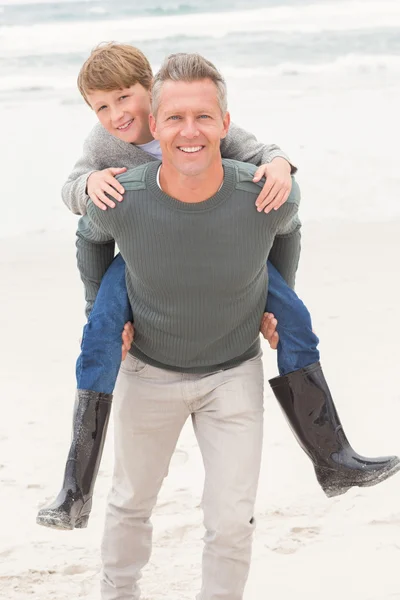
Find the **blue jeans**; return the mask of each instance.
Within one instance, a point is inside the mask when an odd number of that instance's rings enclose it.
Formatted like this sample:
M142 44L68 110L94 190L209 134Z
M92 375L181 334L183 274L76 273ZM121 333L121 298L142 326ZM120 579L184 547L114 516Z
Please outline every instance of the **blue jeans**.
M113 392L121 361L122 330L127 321L132 321L133 317L127 292L125 278L125 262L118 253L103 278L97 297L87 323L84 328L81 346L81 352L76 365L77 388L110 394ZM317 347L319 340L312 330L310 314L304 304L287 284L275 267L268 261L267 265L269 278L266 311L274 314L278 322L277 330L280 338L277 353L279 374L283 375L310 365L320 360Z

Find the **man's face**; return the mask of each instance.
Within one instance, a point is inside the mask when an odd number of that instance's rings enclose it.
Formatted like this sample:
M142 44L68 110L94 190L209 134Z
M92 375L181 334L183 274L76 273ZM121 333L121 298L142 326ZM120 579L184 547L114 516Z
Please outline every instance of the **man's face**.
M220 148L220 140L226 136L230 123L229 112L222 116L217 95L217 89L214 83L208 79L191 82L182 82L166 81L161 88L160 99L157 116L150 115L150 128L154 138L159 140L163 157L163 164L168 164L185 176L195 176L207 172L209 166L221 161Z
M131 87L119 90L108 91L96 90L87 95L90 105L95 112L100 122L109 133L127 143L143 144L153 140L149 128L150 98L150 92L145 89L141 84L137 83Z

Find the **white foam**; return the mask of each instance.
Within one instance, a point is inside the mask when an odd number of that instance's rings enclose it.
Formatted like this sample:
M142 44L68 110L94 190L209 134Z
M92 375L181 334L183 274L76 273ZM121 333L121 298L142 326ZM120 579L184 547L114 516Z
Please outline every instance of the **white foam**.
M49 53L87 52L102 40L134 41L139 45L141 41L166 38L181 35L198 37L202 36L220 38L230 33L271 31L276 32L315 32L392 27L400 27L400 8L398 0L384 0L380 2L364 2L356 1L343 3L315 4L304 6L295 6L275 7L226 13L197 14L195 18L191 15L151 17L144 17L113 21L108 19L88 24L84 22L75 23L47 24L3 28L1 43L3 53L9 56L25 56L29 47L29 54L38 55Z

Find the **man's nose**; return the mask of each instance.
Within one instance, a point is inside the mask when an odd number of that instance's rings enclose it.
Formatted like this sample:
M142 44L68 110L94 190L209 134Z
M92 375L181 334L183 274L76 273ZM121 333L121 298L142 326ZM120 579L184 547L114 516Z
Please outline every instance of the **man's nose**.
M187 138L188 139L192 139L198 136L199 134L199 130L196 121L193 119L187 119L183 124L183 129L182 127L181 134L182 136Z

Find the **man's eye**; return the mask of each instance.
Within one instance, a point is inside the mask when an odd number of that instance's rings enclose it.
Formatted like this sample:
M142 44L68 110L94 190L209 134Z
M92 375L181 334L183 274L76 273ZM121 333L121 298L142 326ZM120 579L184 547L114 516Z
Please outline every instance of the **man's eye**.
M206 119L210 118L210 116L205 114L201 115L198 117L201 119Z
M168 116L168 120L178 120L181 118L177 115L173 115L169 117Z

